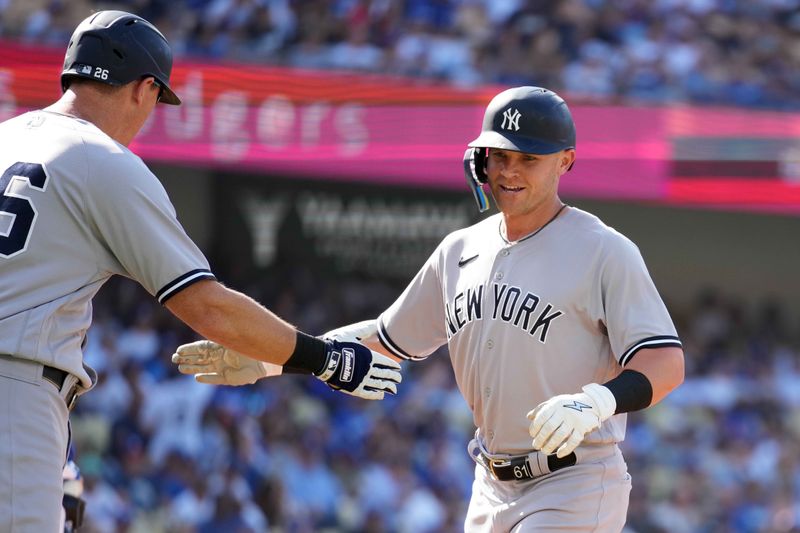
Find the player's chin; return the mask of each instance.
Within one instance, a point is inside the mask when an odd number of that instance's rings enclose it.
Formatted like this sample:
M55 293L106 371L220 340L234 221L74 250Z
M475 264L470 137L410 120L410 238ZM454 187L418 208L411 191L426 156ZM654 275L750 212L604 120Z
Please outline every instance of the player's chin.
M524 194L525 190L512 192L501 190L499 190L493 193L494 198L499 210L503 212L514 212L526 205L526 197Z

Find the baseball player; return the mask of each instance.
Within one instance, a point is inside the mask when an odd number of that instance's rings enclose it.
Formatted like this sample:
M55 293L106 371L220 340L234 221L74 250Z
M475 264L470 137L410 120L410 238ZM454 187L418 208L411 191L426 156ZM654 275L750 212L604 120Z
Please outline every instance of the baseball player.
M81 350L91 318L91 299L108 278L116 273L136 280L179 318L202 335L247 354L323 380L333 388L368 399L381 399L385 392L395 393L399 364L358 344L326 341L301 333L249 298L217 283L203 254L184 232L163 187L138 157L126 148L158 103L181 104L169 83L173 57L166 39L152 24L137 16L119 11L102 11L89 16L76 29L67 48L61 79L63 96L50 107L18 116L0 124L0 405L5 406L0 413L0 531L41 533L59 530L63 488L61 479L69 442L68 415L76 397L94 386L95 372L83 363Z
M470 144L464 159L466 177L482 211L489 205L482 187L487 183L500 213L446 236L399 298L376 319L340 329L341 337L357 338L401 360L420 361L447 342L458 386L473 412L477 431L468 449L476 464L472 496L465 521L466 532L620 532L625 522L631 481L617 445L625 436L626 412L643 409L658 402L683 381L683 352L673 324L635 244L591 214L563 203L558 196L559 178L571 168L576 159L575 126L565 101L552 91L536 87L519 87L500 92L486 108L481 135ZM238 378L240 370L259 363L228 354L236 369L217 356L215 364L187 365L183 369L222 380ZM187 363L201 358L185 345L176 358Z

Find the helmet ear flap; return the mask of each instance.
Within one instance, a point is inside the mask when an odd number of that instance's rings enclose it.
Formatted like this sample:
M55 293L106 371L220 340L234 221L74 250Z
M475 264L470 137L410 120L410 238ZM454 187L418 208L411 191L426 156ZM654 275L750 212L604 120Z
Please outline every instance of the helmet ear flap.
M488 183L488 176L486 172L486 161L488 152L488 148L474 148L474 170L477 181L482 184Z
M488 180L485 168L486 154L487 148L468 148L465 152L463 161L465 178L474 196L480 212L483 212L489 209L488 199L482 187Z

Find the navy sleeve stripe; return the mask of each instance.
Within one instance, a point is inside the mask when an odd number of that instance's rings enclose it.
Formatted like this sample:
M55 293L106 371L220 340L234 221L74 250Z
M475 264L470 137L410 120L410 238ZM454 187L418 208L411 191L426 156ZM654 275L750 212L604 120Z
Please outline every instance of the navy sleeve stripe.
M620 359L621 366L625 367L639 350L649 348L672 347L682 347L682 344L677 336L653 336L639 341L626 351Z
M203 269L197 269L182 275L166 285L156 293L156 297L160 304L164 304L166 300L173 296L182 290L198 281L206 279L215 280L217 279L209 270Z
M406 360L421 360L425 358L423 357L412 356L400 348L391 338L386 330L381 317L378 321L378 337L382 346L396 356Z

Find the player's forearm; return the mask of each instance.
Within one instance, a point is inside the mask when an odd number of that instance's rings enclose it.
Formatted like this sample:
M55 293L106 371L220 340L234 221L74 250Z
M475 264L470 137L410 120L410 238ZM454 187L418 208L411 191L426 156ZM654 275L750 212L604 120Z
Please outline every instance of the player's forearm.
M277 364L284 364L294 351L296 342L296 329L247 296L227 288L215 281L201 281L185 289L167 301L165 305L174 314L199 334L226 347L253 358Z
M372 350L387 356L394 360L399 362L403 362L404 360L399 358L393 354L383 346L376 335L372 335L372 336L361 339L362 344L368 347Z
M642 373L649 380L652 387L652 399L649 405L654 405L658 403L683 382L684 376L684 355L682 349L677 347L641 349L625 368Z

